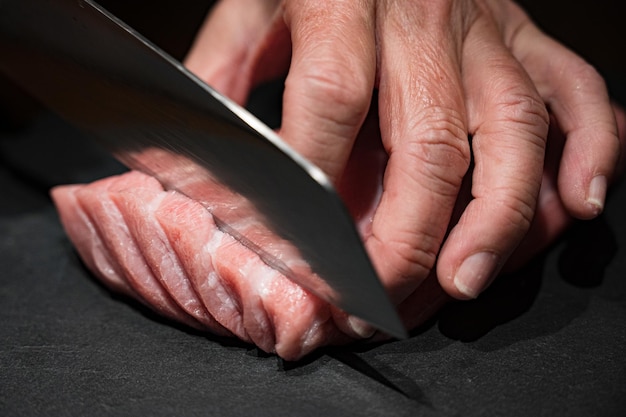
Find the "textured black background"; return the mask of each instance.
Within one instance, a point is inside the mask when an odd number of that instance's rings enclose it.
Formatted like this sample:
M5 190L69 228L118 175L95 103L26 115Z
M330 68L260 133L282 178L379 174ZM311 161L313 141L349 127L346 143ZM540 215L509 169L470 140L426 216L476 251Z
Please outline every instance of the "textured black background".
M0 415L169 415L280 416L284 415L427 416L625 415L626 398L626 185L620 183L611 197L605 214L595 221L576 226L542 256L519 273L502 278L477 301L452 305L408 340L368 348L324 350L300 363L286 363L235 341L207 337L165 322L136 304L107 293L83 267L63 233L46 192L54 184L90 180L119 171L122 167L90 147L81 135L46 111L33 113L30 101L12 95L0 129L0 324ZM551 2L552 8L525 0L537 18L552 24L549 32L573 37L566 41L611 77L613 93L622 95L623 53L623 15L616 15L611 2ZM203 1L168 2L140 1L122 3L109 0L110 8L176 56L181 57L207 6Z

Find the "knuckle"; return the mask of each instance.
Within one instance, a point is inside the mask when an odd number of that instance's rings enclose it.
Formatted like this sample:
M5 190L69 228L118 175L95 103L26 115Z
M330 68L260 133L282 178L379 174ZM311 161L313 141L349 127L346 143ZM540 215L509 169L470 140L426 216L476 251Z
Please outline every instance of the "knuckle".
M524 233L529 229L535 214L535 210L537 197L533 194L512 194L509 192L504 191L500 204L505 209L505 229L507 229Z
M343 63L336 60L326 60L312 65L307 65L305 72L301 74L297 82L301 92L320 114L320 116L352 126L357 126L361 121L366 111L369 106L373 89L367 76L351 69L349 64Z
M581 86L586 85L590 85L592 89L599 85L604 86L604 81L602 77L594 66L590 64L581 58L576 57L576 60L571 65L569 69L570 76L579 81L577 84Z
M433 107L425 111L416 121L420 125L410 129L412 139L405 142L401 151L409 158L417 162L418 168L428 176L433 191L439 194L455 194L469 166L471 159L471 153L464 119L455 111Z
M535 118L547 124L548 120L548 115L546 107L542 100L534 94L530 93L515 88L513 89L505 90L501 97L504 97L498 104L502 113L507 119L516 120L524 120L528 118Z
M305 75L309 83L313 90L317 90L322 96L332 100L332 102L341 105L361 107L365 107L369 102L371 93L369 83L366 77L359 73L358 68L350 68L349 64L341 63L337 61L331 61L322 63L314 68Z
M517 86L513 89L506 90L500 95L501 99L496 105L497 112L500 116L503 128L513 131L517 130L525 134L529 133L534 140L543 147L547 135L549 123L549 114L545 104L537 95L525 91L521 91Z
M387 238L384 242L379 240L379 244L385 248L385 261L383 275L399 283L406 282L425 277L431 271L435 264L440 242L435 236L421 235L416 239L415 233L408 233L398 233L391 238ZM420 242L418 246L414 242ZM375 235L371 237L377 239Z

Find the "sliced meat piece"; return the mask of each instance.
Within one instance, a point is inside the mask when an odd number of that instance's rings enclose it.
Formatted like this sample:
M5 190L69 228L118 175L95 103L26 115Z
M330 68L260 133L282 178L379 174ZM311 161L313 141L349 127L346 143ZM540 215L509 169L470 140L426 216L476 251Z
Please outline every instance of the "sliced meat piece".
M52 191L52 196L56 203L61 219L66 231L71 238L81 257L90 270L98 271L98 275L106 286L113 291L136 298L145 304L144 300L129 286L118 264L112 257L111 253L107 248L95 227L79 203L75 193L83 186L65 186Z
M259 257L230 236L218 230L209 212L201 205L177 193L169 193L156 212L156 217L168 235L169 241L191 279L198 294L216 320L243 340L252 342L266 351L277 351L283 356L299 356L305 353L300 350L318 346L322 341L314 341L321 336L310 330L321 328L312 321L329 321L328 306L306 292L261 261Z
M245 330L241 319L243 310L236 288L236 283L228 281L229 276L219 277L213 262L218 248L222 245L225 235L219 232L211 216L205 208L193 201L177 193L170 193L155 211L154 216L167 235L169 242L180 261L183 268L186 272L200 300L217 322L228 329L235 335L244 341L252 342Z
M322 345L348 342L350 338L338 330L334 320L334 308L294 283L266 264L253 252L217 228L210 213L201 204L175 192L165 191L155 179L136 171L83 186L65 186L55 188L52 193L64 226L89 268L115 291L121 291L138 298L161 314L196 328L202 328L220 335L235 335L244 341L251 342L267 352L274 352L286 359L297 359ZM85 229L91 231L89 235L84 234ZM95 262L101 258L108 262Z

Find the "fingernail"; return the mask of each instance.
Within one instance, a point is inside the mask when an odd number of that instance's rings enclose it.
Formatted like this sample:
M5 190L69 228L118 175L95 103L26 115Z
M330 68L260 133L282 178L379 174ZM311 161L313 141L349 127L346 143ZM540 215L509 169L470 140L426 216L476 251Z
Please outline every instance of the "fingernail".
M600 214L603 210L606 196L607 188L607 181L606 177L602 175L598 175L591 180L588 193L587 200L586 202L594 208L594 214L596 215Z
M459 292L470 298L476 298L490 282L493 275L498 265L498 258L495 254L487 252L483 252L472 255L465 260L457 271L455 276L453 282Z
M367 338L371 337L375 333L376 329L372 326L366 322L354 316L348 316L348 324L354 333L358 335L363 338Z

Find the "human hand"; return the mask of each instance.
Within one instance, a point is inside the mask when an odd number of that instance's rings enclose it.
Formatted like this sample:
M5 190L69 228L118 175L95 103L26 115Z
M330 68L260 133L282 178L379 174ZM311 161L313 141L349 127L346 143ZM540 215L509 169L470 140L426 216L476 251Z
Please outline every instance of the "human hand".
M335 182L341 177L355 139L368 111L373 92L377 87L382 141L389 156L381 199L364 242L380 276L396 304L406 300L435 267L442 287L455 298L472 298L479 294L497 274L526 234L534 217L543 171L543 161L548 125L546 104L566 137L558 175L558 196L568 217L592 218L602 210L608 181L613 175L619 149L614 118L602 79L580 58L540 32L517 6L509 1L464 0L399 2L392 1L222 0L210 16L185 64L208 83L242 104L254 84L288 72L283 103L283 123L279 132L294 148L322 168ZM464 208L454 228L446 235L460 188L473 156L471 200Z
M548 138L546 158L541 188L535 215L529 231L521 243L515 250L504 267L504 272L514 272L523 266L539 253L555 242L559 237L575 220L565 207L560 197L557 184L559 168L566 141L565 135L552 123ZM436 273L431 275L411 294L397 306L399 313L407 327L411 329L420 325L433 316L442 306L450 301L450 297L446 294L438 284ZM623 150L626 146L626 113L623 108L614 103L613 108L617 120L620 145ZM470 201L469 182L465 182L462 190L459 195L456 211L460 213ZM621 153L618 165L618 174L622 174L626 166L626 158Z

